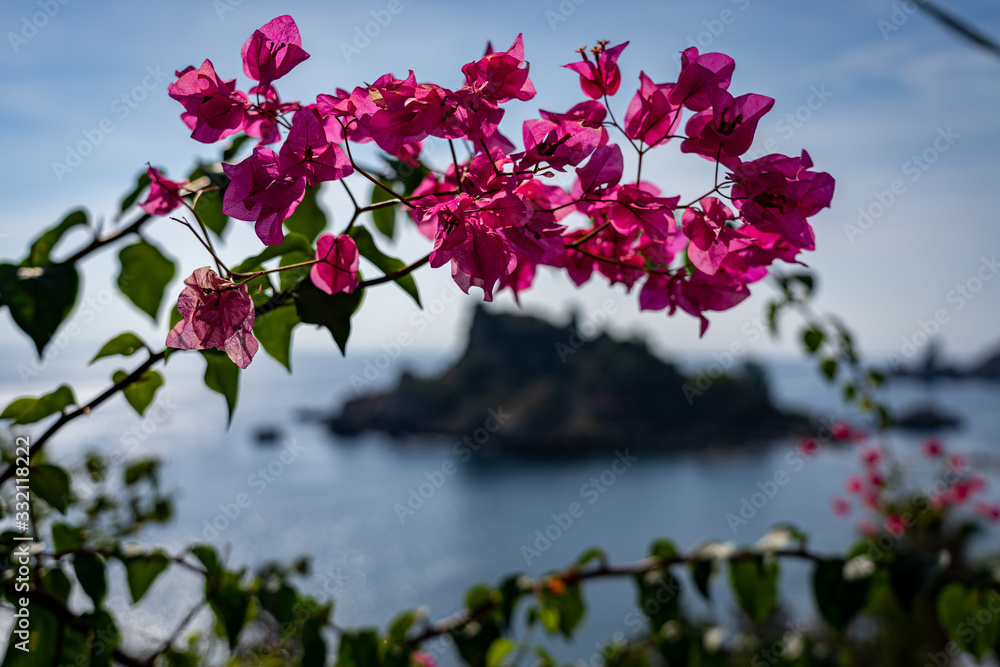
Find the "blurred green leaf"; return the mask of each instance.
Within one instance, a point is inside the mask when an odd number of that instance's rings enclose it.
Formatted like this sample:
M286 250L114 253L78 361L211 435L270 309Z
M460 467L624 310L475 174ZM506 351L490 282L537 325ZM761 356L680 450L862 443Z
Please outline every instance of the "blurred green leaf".
M74 227L81 226L88 227L88 220L86 212L82 208L71 212L58 224L42 233L38 238L33 241L27 258L20 265L24 267L42 267L51 264L51 253L55 246L68 231Z
M319 204L319 196L321 185L306 187L304 197L292 215L287 218L284 223L286 228L290 231L300 234L312 243L326 228L328 223L326 214Z
M395 229L395 224L396 206L384 206L371 211L374 223L377 230L389 240L393 240ZM384 189L373 185L371 200L371 205L379 204L396 198ZM391 187L391 183L387 184Z
M142 170L138 176L136 182L136 187L123 198L120 204L120 213L123 213L134 204L145 189L149 186L151 181L147 170Z
M40 464L31 467L31 475L30 480L32 492L52 507L64 515L69 505L71 484L70 477L63 468L50 464Z
M238 397L239 379L239 367L223 352L219 350L200 350L206 361L206 368L204 376L204 381L207 388L224 396L226 400L228 409L228 423L231 424L236 407Z
M838 558L820 561L815 567L812 580L814 598L822 616L837 632L843 634L851 620L863 609L867 601L870 581L869 577L849 580L844 577L845 560Z
M246 621L247 612L250 606L250 598L249 593L241 588L240 584L241 572L224 572L221 576L219 585L209 599L209 603L216 616L224 628L231 649L235 648L239 634Z
M730 579L737 600L740 606L752 621L761 623L767 620L775 610L777 599L777 581L779 570L777 563L774 559L768 558L766 563L764 557L756 555L732 560L730 564Z
M163 552L155 551L150 553L126 558L123 561L126 569L127 581L133 602L137 603L142 599L154 582L169 566L169 560Z
M107 588L106 583L105 564L98 555L88 552L80 552L73 556L73 566L76 577L84 591L91 599L96 608L100 607L105 596Z

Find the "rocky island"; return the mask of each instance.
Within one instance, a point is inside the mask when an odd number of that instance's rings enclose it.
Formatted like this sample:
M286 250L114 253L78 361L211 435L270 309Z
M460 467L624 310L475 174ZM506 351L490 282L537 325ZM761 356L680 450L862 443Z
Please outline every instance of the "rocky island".
M806 429L807 421L802 416L786 413L772 404L764 371L755 364L746 364L731 374L691 378L651 353L643 341L617 340L603 333L585 341L574 324L560 328L533 316L493 314L479 306L474 315L466 349L456 363L435 379L421 379L406 372L393 392L350 400L337 415L323 419L335 434L348 436L374 430L395 436L436 435L459 441L488 434L484 448L538 456L562 456L628 447L636 451L667 451L691 447L748 445Z

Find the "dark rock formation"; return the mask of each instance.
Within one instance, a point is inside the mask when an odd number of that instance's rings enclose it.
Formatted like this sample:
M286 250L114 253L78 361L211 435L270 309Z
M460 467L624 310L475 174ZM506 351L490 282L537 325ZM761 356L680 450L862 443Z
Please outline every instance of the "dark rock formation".
M718 377L709 383L685 378L673 364L660 360L640 341L617 341L603 334L591 340L582 340L575 327L557 327L533 317L492 314L480 307L475 312L467 347L462 357L438 378L424 380L405 373L393 392L348 401L339 415L325 420L335 434L350 435L372 430L399 436L430 434L446 436L456 441L494 427L496 413L511 416L488 437L491 448L540 455L556 455L629 447L635 450L663 450L693 446L742 444L759 441L805 427L805 419L779 411L769 400L766 379L758 366L751 365L739 375Z
M920 362L911 365L894 368L889 375L906 378L929 382L941 379L981 379L991 381L1000 381L1000 349L973 365L966 367L957 366L941 361L938 347L935 341L932 341Z
M922 405L907 410L894 419L893 426L904 429L922 431L933 431L958 427L962 421L959 416L932 405Z

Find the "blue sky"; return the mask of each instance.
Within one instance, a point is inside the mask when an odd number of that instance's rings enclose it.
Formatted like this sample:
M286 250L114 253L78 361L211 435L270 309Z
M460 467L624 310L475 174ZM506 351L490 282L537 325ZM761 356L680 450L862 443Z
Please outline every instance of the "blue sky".
M253 30L280 13L294 15L311 58L278 84L284 99L312 100L316 93L363 84L389 71L453 86L461 79L460 66L480 56L487 39L504 48L522 31L538 96L528 103L510 105L502 130L517 139L520 123L542 109L563 110L581 99L576 76L558 66L575 59L574 49L601 39L632 42L621 59L624 85L612 104L621 117L641 68L658 82L675 78L677 52L692 44L730 54L738 63L731 91L765 93L778 101L759 126L757 147L772 138L777 151L792 154L808 148L818 167L838 179L833 208L814 218L818 249L804 258L820 276L819 310L837 313L857 330L863 349L883 358L943 309L948 318L937 335L955 355L975 355L999 344L1000 278L990 266L1000 251L1000 234L996 230L996 156L1000 147L1000 60L960 40L924 15L904 13L901 3L852 0L824 3L717 0L695 3L588 0L511 0L501 3L397 0L402 11L392 16L388 2L255 2L251 0L204 0L162 3L39 0L4 2L0 11L0 94L0 136L7 158L0 163L5 206L0 214L0 256L20 260L30 239L80 204L111 224L118 199L147 161L176 176L186 173L195 156L212 157L215 149L192 140L179 118L180 106L165 94L173 71L210 57L220 74L246 87L239 59L240 46ZM750 335L772 289L761 283L748 301L732 311L713 315L709 333L699 342L695 319L637 312L636 297L596 280L578 291L565 276L550 272L523 298L525 310L563 318L571 307L587 313L611 310L615 330L647 334L657 350L707 354L739 340L760 356L794 351L789 334L781 345ZM426 302L437 307L423 315L392 285L370 291L355 324L354 354L366 354L403 333L413 334L413 350L449 350L462 339L464 323L476 296L452 300L447 270L422 269L417 276ZM125 327L159 342L166 331L117 296L72 344L88 351ZM669 194L698 195L712 176L691 157L680 159L675 147L665 149L643 168ZM193 238L168 220L150 226L148 236L181 262L173 298L183 277L206 262ZM995 2L942 0L943 6L1000 39L1000 7ZM105 251L85 266L84 294L95 298L111 287L117 269L115 251ZM233 222L224 253L236 261L260 248L248 224ZM427 242L410 230L399 237L396 253L412 260L426 253ZM0 340L30 356L30 342L0 313ZM55 167L81 141L95 146L68 174ZM343 200L330 187L327 206L337 226L350 214ZM296 342L309 346L330 344L324 332L300 331ZM355 37L380 16L385 23L367 45ZM85 241L83 232L67 238L63 252ZM958 285L981 288L957 297ZM506 296L497 302L504 308L515 308ZM859 225L859 208L870 213Z

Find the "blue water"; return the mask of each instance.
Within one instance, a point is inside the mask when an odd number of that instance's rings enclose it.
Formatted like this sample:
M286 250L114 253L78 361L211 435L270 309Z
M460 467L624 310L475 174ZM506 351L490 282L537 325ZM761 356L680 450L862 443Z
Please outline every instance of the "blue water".
M229 564L255 564L309 553L315 566L303 589L335 600L335 619L340 626L384 625L401 608L425 607L432 620L460 609L463 591L474 582L496 582L508 572L540 573L566 566L588 547L602 545L614 562L642 559L653 538L669 537L684 551L707 538L750 545L780 521L805 527L816 551L839 550L857 538L852 520L833 518L829 499L843 492L843 479L856 470L856 451L828 447L807 463L794 457L795 441L776 441L766 448L738 453L699 451L660 457L641 454L625 468L612 454L557 463L490 457L477 453L464 462L449 443L426 439L399 444L377 434L341 441L297 416L302 408L328 409L355 395L350 376L361 372L368 358L297 353L293 377L268 359L245 374L233 428L226 430L224 400L201 386L202 361L195 355L175 355L164 371L167 381L146 420L139 420L120 396L66 430L51 443L50 456L66 463L91 448L131 458L154 455L163 459L166 488L176 492L176 520L141 536L140 542L178 551L193 541L209 540L226 552ZM905 405L930 399L966 417L965 429L946 438L954 450L998 455L1000 386L977 383L942 383L931 388L903 383L888 391L892 404ZM576 643L555 648L563 659L589 658L614 632L635 633L633 585L619 581L594 583L586 589L591 610ZM134 647L164 638L200 593L198 578L181 572L162 577L134 612L122 618ZM829 419L846 414L836 395L803 363L769 364L778 402ZM72 367L81 369L74 383L78 397L93 396L116 367L135 365L111 361L89 368L67 358L24 384L7 362L0 399L42 391L67 378L56 377ZM804 592L809 570L789 564L781 593L792 617L814 617ZM444 356L396 359L377 379L374 386L390 386L405 368L428 374L448 363ZM918 457L918 438L893 433L890 444L917 480L930 478L934 471ZM732 525L726 514L738 514L742 503L781 471L786 480L745 525ZM715 606L706 607L689 587L683 599L697 613L724 622L734 607L719 580ZM251 434L261 424L280 427L283 444L260 446ZM990 497L1000 500L1000 478L992 456L984 456L976 466L995 483ZM119 571L111 608L123 611L128 607ZM412 494L415 510L402 512ZM710 390L697 400L712 400Z

